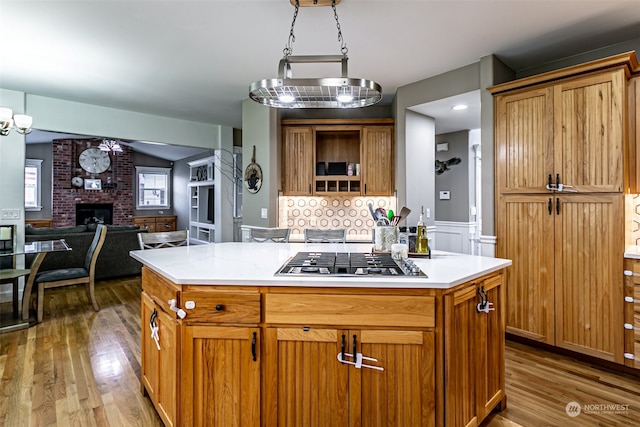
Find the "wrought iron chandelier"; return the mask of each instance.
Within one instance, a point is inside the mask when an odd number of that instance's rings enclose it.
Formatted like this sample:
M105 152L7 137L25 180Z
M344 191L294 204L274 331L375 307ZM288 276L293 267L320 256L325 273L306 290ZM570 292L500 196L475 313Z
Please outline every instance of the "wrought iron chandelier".
M295 0L295 9L287 44L283 51L284 56L279 63L277 78L259 80L250 85L250 98L259 103L270 107L285 108L356 108L370 106L380 101L382 97L382 90L379 84L370 80L348 77L348 49L344 41L336 9L336 0L331 1L338 32L338 40L341 44L341 55L322 55L292 56L292 45L295 40L294 28L299 9L299 0ZM341 77L312 78L296 79L292 77L291 63L327 63L329 62L341 63L342 73ZM313 0L315 6L318 0Z

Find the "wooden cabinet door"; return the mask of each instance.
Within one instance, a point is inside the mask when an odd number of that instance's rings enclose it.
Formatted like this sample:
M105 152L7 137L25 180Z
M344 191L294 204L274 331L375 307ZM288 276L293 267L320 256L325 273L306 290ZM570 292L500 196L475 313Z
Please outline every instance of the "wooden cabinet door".
M181 370L182 386L182 413L184 426L233 427L260 427L260 350L261 336L259 328L243 327L219 327L206 325L204 326L184 326L182 354L183 365Z
M362 155L363 163L362 167L363 195L372 196L384 196L393 195L395 190L394 177L395 166L394 161L393 126L364 126L362 134Z
M173 426L180 425L178 408L179 398L178 384L179 360L179 332L177 321L155 304L144 291L141 295L141 312L142 316L141 339L141 354L142 362L141 381L143 389L148 393L159 415L166 426ZM159 329L158 333L159 341L158 346L151 335L151 322L152 318Z
M496 194L517 193L539 193L547 191L545 187L548 182L548 177L554 173L553 164L553 95L551 86L496 96L495 101L496 116L495 127L496 171Z
M311 195L313 182L315 157L314 153L313 132L312 127L284 127L284 138L282 148L282 157L283 161L282 174L282 186L283 194L288 195Z
M504 356L505 350L504 343L505 296L503 282L503 275L497 275L482 282L481 287L486 293L488 302L492 303L493 311L477 313L476 349L477 353L476 360L476 398L479 421L485 418L498 403L503 400L505 395L505 385Z
M565 348L619 363L624 363L623 356L623 272L624 224L623 195L567 195L554 197L559 202L559 211L556 215L555 236L556 249L555 253L556 269L555 291L556 311L556 345Z
M496 256L511 259L514 263L506 270L506 328L508 332L550 344L554 344L554 260L555 256L554 235L555 199L550 195L509 195L499 197L498 214L498 235Z
M266 360L265 414L263 426L294 427L306 426L327 427L348 427L348 381L349 365L340 363L336 357L341 350L342 335L347 336L348 332L335 329L292 328L267 328L265 341L267 360Z
M475 359L476 349L475 344L477 315L479 315L476 308L478 302L476 285L472 284L444 297L445 330L449 333L444 337L445 343L445 353L444 358L445 372L444 379L445 401L445 425L449 427L473 427L479 425L476 401L476 374Z
M357 369L353 366L349 366L350 402L350 426L382 427L395 426L409 426L416 427L435 426L435 403L434 332L386 330L363 330L358 333L359 350L364 356L376 358L378 362L362 362L382 367L384 371L365 368Z
M623 68L569 80L558 84L554 88L554 170L560 174L559 182L572 186L579 192L623 192L625 163L623 158L625 138L626 80Z

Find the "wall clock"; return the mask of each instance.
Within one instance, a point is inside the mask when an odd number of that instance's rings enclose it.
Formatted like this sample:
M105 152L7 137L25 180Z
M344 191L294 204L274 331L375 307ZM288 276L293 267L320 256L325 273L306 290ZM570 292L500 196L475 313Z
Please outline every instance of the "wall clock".
M111 161L108 153L96 147L91 147L83 150L79 157L79 163L80 167L89 173L94 174L104 173L111 165Z

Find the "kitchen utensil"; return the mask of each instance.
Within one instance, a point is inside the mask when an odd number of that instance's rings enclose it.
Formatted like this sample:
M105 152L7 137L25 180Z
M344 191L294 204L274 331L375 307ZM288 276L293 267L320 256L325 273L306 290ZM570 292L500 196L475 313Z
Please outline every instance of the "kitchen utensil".
M375 211L375 216L377 220L381 219L382 218L387 219L387 217L385 209L381 208L377 208Z
M368 206L370 212L375 223L377 220L377 218L374 210L373 207L372 203L369 203Z
M388 226L390 225L390 221L385 217L381 217L376 220L376 225L379 226Z
M407 217L411 212L411 210L404 206L400 210L398 222L403 219L406 219Z
M391 222L394 216L394 211L391 209L390 208L387 212L387 217Z

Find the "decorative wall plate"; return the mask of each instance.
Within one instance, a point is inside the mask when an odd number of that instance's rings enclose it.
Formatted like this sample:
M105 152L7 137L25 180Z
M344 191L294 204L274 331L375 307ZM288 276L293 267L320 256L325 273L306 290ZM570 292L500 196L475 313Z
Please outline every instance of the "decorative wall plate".
M244 180L248 191L253 194L257 193L260 189L263 181L263 176L261 168L255 161L256 148L254 144L252 158L250 163L247 167L244 174Z

